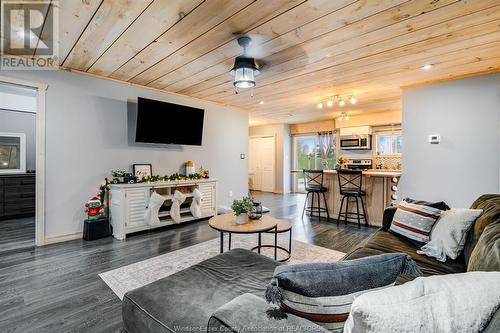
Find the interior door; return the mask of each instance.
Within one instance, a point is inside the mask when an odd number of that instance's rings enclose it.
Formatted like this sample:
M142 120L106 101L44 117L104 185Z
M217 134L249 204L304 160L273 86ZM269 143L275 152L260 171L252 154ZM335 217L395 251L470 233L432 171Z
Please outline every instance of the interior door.
M259 150L261 173L261 191L270 192L274 192L275 172L275 137L266 137L264 138L260 138Z
M261 190L261 172L259 152L260 138L251 138L249 142L249 188L252 190Z

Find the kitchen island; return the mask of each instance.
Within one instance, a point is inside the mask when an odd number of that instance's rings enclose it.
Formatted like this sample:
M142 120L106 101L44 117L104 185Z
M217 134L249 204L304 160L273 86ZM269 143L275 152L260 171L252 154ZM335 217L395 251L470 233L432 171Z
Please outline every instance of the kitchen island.
M382 226L383 212L394 200L390 197L396 192L393 186L397 186L402 173L400 170L386 170L372 169L363 172L363 182L362 189L367 193L363 198L367 212L369 225L374 226ZM342 198L340 194L337 172L336 170L324 170L324 186L328 188L326 195L329 213L332 221L336 221L340 207ZM292 173L297 173L297 177L302 177L302 170L292 170ZM348 211L353 211L357 205L351 204ZM317 207L316 199L312 206ZM326 217L326 213L322 213L322 217ZM353 223L358 221L351 220Z

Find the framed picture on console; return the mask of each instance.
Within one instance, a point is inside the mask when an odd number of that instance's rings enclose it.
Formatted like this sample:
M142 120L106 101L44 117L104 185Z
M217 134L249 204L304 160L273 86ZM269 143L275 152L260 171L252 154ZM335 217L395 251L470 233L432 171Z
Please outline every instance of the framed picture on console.
M152 176L152 165L150 164L133 164L133 174L139 179L150 177Z

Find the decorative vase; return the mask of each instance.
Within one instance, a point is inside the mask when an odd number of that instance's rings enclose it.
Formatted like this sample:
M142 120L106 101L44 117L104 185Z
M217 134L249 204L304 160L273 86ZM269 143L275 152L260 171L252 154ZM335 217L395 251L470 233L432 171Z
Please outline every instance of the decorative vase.
M246 213L242 213L242 214L236 216L236 224L241 225L247 223L248 219L248 217Z
M256 220L260 219L262 217L263 211L262 205L259 203L255 203L254 201L253 206L253 210L252 212L248 214L249 219Z

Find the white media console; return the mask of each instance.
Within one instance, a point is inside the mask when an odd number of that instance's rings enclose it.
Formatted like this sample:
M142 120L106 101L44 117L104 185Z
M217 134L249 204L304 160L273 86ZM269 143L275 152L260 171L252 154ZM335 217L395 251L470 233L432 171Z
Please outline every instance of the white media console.
M217 179L202 179L197 180L165 182L111 185L109 201L110 205L110 220L113 227L113 236L121 240L125 239L127 234L195 220L189 209L193 190L196 188L202 193L203 197L201 203L202 219L216 215L216 201ZM144 217L150 199L150 195L154 191L165 197L165 202L159 213L160 225L152 227L146 223ZM181 219L178 223L171 219L169 209L175 189L183 192L187 197L186 201L181 207Z

